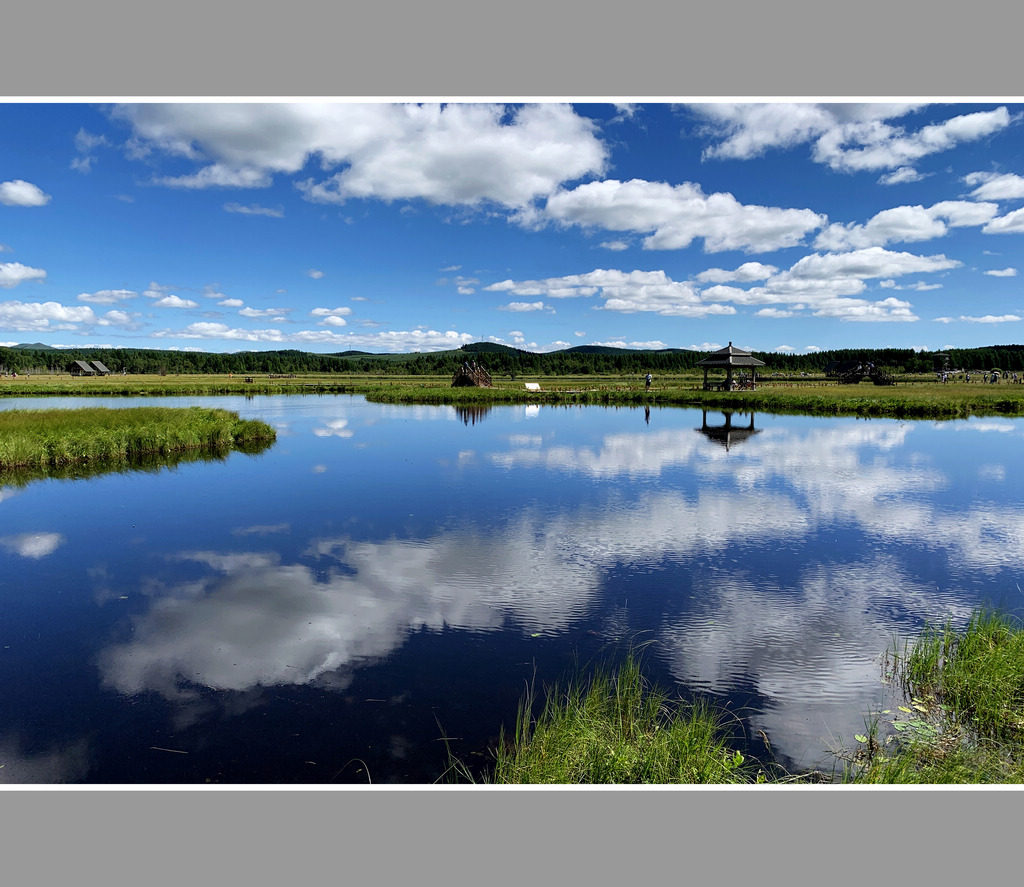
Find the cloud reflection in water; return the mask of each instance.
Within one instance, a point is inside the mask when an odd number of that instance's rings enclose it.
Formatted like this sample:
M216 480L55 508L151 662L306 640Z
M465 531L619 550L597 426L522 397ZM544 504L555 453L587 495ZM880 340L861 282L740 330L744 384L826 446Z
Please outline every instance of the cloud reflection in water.
M967 616L975 602L972 593L919 577L914 558L926 550L960 569L1019 569L1024 563L1024 509L1019 501L968 502L953 510L937 498L955 482L932 455L906 457L920 424L891 422L777 423L727 453L688 428L605 435L597 444L569 445L547 434L504 435L504 449L486 449L487 438L475 438L477 459L450 460L464 470L539 471L581 475L609 485L600 505L520 506L491 528L455 521L432 537L371 541L344 535L310 539L302 556L284 564L277 552L191 551L178 557L207 571L198 581L165 586L154 580L150 610L136 617L131 641L109 647L100 658L105 681L125 694L153 690L172 700L190 699L189 684L239 692L280 685L348 686L355 668L385 659L416 630L514 631L555 637L606 606L611 572L657 565L662 574L650 612L661 611L655 624L628 626L653 638L652 651L680 684L721 695L745 687L765 701L750 723L768 734L776 751L802 763L818 760L828 730L848 736L863 728L863 713L879 699L880 655L899 630L927 618ZM821 551L822 534L855 536L860 542ZM634 478L659 481L636 492L618 482ZM254 524L248 536L271 536L279 524Z

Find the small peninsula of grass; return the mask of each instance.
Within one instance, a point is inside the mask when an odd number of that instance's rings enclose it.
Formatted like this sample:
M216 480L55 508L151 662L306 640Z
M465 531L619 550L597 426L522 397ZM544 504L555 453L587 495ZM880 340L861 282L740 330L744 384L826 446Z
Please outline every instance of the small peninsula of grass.
M121 409L96 407L81 409L16 410L0 411L0 470L58 467L107 461L122 461L192 451L223 452L233 449L243 449L275 440L275 430L261 421L240 419L238 414L226 410L195 407L179 408L142 407Z
M534 714L536 698L530 690L521 701L512 737L503 730L492 753L494 764L481 778L493 784L815 784L825 782L853 785L947 784L1024 784L1024 630L1018 622L998 613L977 611L963 630L927 627L915 644L889 650L885 669L904 696L903 705L874 715L852 749L836 748L833 772L788 773L773 761L757 762L730 748L724 716L703 703L684 704L646 681L638 659L630 652L615 672L598 667L589 678L577 674L566 686L548 688L539 716ZM478 781L464 764L453 758L449 773L457 780Z

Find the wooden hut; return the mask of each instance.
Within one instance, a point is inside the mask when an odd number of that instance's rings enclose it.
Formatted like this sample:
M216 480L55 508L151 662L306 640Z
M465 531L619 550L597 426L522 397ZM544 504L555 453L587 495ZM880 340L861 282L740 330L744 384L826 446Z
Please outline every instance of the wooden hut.
M94 367L96 372L103 376L111 374L111 372L103 363L97 360L94 360L89 363Z
M452 380L451 387L492 387L492 381L491 377L484 368L475 362L466 361L455 373Z
M749 376L742 387L748 387L752 389L756 387L756 368L765 366L764 362L752 357L751 353L734 347L730 341L728 346L713 353L707 358L695 364L703 370L703 390L736 390L739 385L734 379L734 370L744 370L749 372ZM725 369L726 377L724 381L708 381L708 371L713 370Z
M95 376L96 370L88 362L81 360L74 360L68 367L69 373L73 376Z

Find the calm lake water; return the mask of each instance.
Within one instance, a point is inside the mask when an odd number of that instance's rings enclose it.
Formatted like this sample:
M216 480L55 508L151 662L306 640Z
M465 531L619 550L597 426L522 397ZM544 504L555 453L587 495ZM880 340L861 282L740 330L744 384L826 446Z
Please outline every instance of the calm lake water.
M266 453L74 480L43 480L0 490L0 783L201 784L433 783L446 767L445 743L471 766L482 766L503 722L511 728L523 689L563 679L577 664L604 661L641 642L651 678L685 699L700 694L736 714L737 746L764 759L767 739L778 761L791 768L832 767L828 748L863 731L866 714L886 706L881 659L895 637L912 638L926 619L964 621L975 606L996 605L1024 616L1024 497L1021 420L979 419L951 422L832 419L674 409L515 406L463 413L452 407L377 406L354 396L0 400L0 408L202 404L225 407L276 426L279 440Z

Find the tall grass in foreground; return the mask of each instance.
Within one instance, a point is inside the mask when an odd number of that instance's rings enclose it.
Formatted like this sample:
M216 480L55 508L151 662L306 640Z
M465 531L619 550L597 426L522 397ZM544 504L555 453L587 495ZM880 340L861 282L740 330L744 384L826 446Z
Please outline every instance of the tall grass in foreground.
M929 628L905 658L901 675L905 688L920 694L927 693L947 707L951 716L961 722L970 724L982 737L1002 741L1024 740L1024 634L1019 623L997 612L983 611L973 614L962 634L954 632L948 621L942 628Z
M495 766L485 781L501 784L646 784L745 783L754 779L741 753L729 749L722 737L723 722L706 704L698 703L684 707L644 679L638 658L630 653L615 673L598 667L588 680L575 679L565 689L556 685L548 689L540 716L534 718L535 697L531 689L520 703L514 735L508 740L503 730L495 753ZM470 775L456 763L453 768L458 775Z
M224 451L274 439L276 434L273 428L257 420L242 420L237 414L223 409L146 407L115 409L97 407L83 409L23 410L0 411L0 468L59 466L101 460L127 460L190 450Z
M870 725L866 746L844 776L847 782L896 784L909 783L945 784L1024 783L1024 632L1015 620L994 611L977 611L962 631L954 631L949 620L942 627L928 626L914 645L891 651L896 675L908 703L902 710L913 713L913 720L902 722L902 731L879 740L878 719Z

